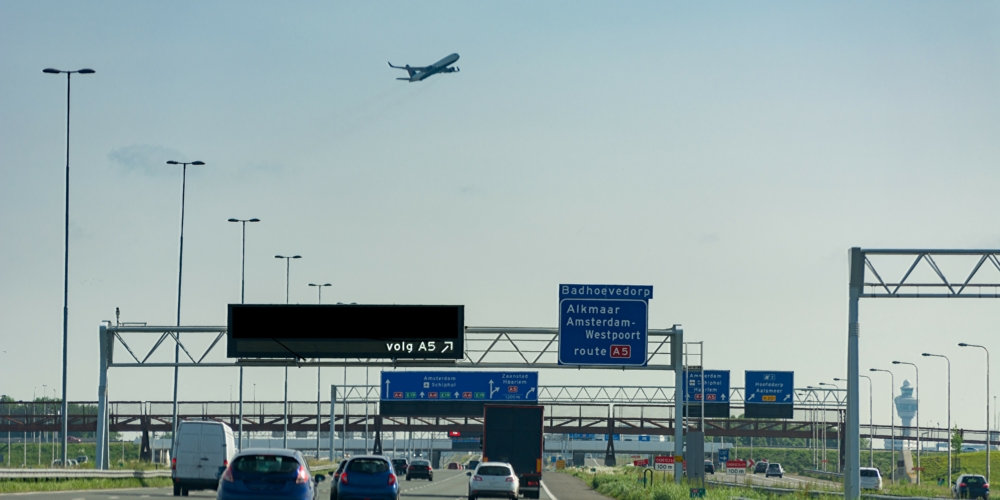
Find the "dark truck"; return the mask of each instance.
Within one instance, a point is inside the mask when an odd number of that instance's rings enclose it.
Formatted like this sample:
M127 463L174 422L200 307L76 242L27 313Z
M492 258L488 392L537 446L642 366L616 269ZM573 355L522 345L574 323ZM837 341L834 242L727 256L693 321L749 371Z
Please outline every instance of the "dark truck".
M542 473L543 435L543 418L544 408L539 406L487 405L484 408L484 423L482 463L489 462L505 462L511 465L519 480L520 492L527 498L539 498Z

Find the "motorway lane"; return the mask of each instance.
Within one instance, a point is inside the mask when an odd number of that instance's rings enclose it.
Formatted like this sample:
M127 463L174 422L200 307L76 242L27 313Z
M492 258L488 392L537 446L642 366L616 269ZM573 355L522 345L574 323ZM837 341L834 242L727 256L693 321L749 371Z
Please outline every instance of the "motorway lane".
M466 470L457 470L437 469L435 473L435 481L430 481L415 479L410 481L400 480L401 499L444 500L466 500L468 493L468 478L465 474ZM173 499L172 488L141 488L137 489L105 490L0 494L0 498L8 498L21 497L25 500L142 500L147 499L160 500ZM317 500L328 500L330 496L330 481L325 481L320 484ZM188 498L197 499L215 498L215 492L211 490L192 491ZM541 499L552 500L543 489Z

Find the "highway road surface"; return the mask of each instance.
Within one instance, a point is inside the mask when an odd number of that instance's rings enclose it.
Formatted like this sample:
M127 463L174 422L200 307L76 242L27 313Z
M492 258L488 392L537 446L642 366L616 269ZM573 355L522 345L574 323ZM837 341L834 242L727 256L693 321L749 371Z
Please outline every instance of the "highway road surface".
M466 500L468 492L468 478L465 474L466 470L457 470L437 469L435 473L435 481L420 480L400 481L402 499L442 500ZM19 497L25 500L136 500L173 498L171 488L145 488L141 489L57 492L24 493L0 495L0 498L11 498ZM330 482L321 482L317 500L328 500L330 496ZM192 500L199 499L215 498L215 491L192 491L189 496ZM573 500L568 498L564 499L553 499L543 490L540 498L547 500Z

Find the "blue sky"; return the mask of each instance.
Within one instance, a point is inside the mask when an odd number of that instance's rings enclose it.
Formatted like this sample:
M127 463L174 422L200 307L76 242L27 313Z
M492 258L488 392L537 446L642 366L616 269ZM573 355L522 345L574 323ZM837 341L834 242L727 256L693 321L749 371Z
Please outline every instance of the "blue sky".
M204 160L188 174L183 323L222 324L226 303L239 301L239 229L228 217L259 217L264 221L247 229L247 300L278 303L284 299L284 266L272 255L298 253L305 258L292 264L292 302L316 300L307 282L332 282L323 299L369 303L465 303L468 325L555 326L559 283L653 284L652 325L683 324L689 340L705 340L709 368L795 370L801 386L843 376L845 368L847 253L848 247L1000 247L992 205L997 181L1000 63L997 5L988 2L688 3L604 3L220 2L207 3L5 2L0 8L0 293L0 392L27 399L37 385L58 386L60 365L65 81L40 69L94 67L96 75L74 77L70 289L71 399L92 399L97 391L97 326L120 306L123 320L170 325L175 315L180 172L165 160ZM991 343L999 315L993 301L866 303L862 304L862 368L918 358L923 349L954 355L955 405L978 409L982 370L980 357L954 348L955 341ZM112 399L168 399L169 371L112 372ZM182 398L227 398L235 372L182 373ZM542 383L670 384L670 375L542 373ZM427 65L455 51L462 71L409 85L385 63ZM923 359L922 396L944 398L943 368ZM247 374L269 398L281 398L279 371ZM314 372L293 370L293 399L314 395ZM980 410L955 418L960 425L981 427ZM944 420L944 409L927 407L922 418Z

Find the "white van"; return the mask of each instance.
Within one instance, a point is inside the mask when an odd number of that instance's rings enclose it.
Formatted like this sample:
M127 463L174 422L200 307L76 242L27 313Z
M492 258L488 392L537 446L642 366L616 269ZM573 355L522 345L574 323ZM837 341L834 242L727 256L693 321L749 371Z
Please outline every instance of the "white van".
M177 435L173 442L171 466L174 496L188 496L189 490L217 489L219 479L236 451L235 443L232 429L224 423L212 421L183 421L179 423Z

